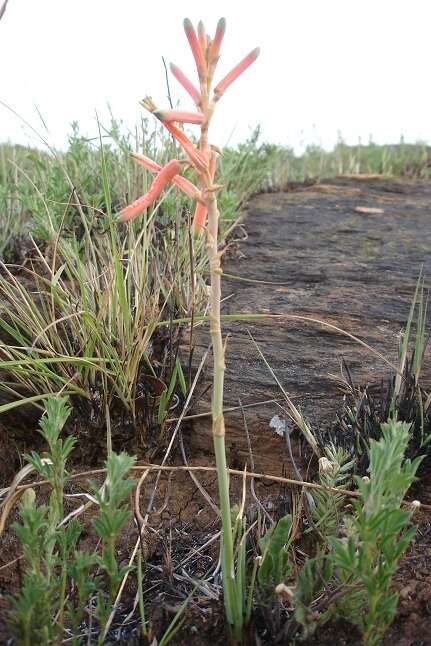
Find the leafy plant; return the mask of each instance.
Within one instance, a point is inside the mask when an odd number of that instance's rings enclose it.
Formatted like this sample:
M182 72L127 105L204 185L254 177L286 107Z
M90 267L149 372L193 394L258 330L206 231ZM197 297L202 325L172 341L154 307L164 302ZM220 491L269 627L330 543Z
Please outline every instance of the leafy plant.
M332 549L331 559L338 578L348 586L356 589L353 596L346 595L339 601L339 612L359 627L364 637L364 643L371 646L380 642L385 631L394 618L399 595L391 590L391 584L399 559L406 549L416 530L410 523L412 511L401 507L404 496L413 482L421 459L417 458L412 461L404 458L410 436L408 424L391 420L382 426L382 438L378 441L371 441L369 452L369 478L355 477L361 497L353 502L355 512L346 523L346 538L334 538L330 541ZM361 596L361 604L358 608L358 588Z
M81 643L78 635L79 627L85 616L90 598L95 592L97 600L94 612L100 624L100 643L103 643L103 628L112 609L118 586L127 569L119 566L116 556L116 545L119 533L130 515L125 502L134 482L125 477L134 463L134 458L121 454L112 453L107 460L107 476L103 486L92 485L93 500L98 504L98 514L93 520L93 525L100 540L100 550L93 553L78 550L78 542L84 527L74 518L65 523L63 506L65 485L67 481L66 461L73 447L73 438L60 439L60 434L70 412L65 398L51 397L46 400L46 413L40 421L40 431L49 448L43 457L34 452L26 458L40 476L49 481L52 491L47 505L37 505L34 490L30 489L23 494L20 510L21 521L13 526L22 546L25 563L25 573L20 591L11 601L11 628L20 643L27 645L33 644L62 643L65 627L71 628L73 644ZM107 593L103 590L107 583Z
M93 495L99 508L98 516L92 522L97 534L102 542L102 551L97 560L99 565L105 576L108 586L108 595L104 594L102 586L98 588L95 614L102 628L106 625L120 582L128 570L127 566L120 567L116 558L116 544L121 530L124 526L129 517L130 513L128 506L125 502L134 484L133 480L126 478L127 474L135 462L135 458L131 457L124 453L118 454L112 453L107 460L107 476L102 489L95 482L92 486ZM100 636L103 644L103 630Z
M265 534L259 541L259 547L262 554L260 558L260 563L257 572L257 578L262 596L267 598L269 594L273 594L274 590L278 584L284 582L292 573L292 569L291 556L289 552L291 544L293 540L292 529L292 518L289 514L276 521L277 523L270 527Z
M36 506L34 491L30 490L25 494L21 507L21 524L15 524L14 529L23 547L24 555L27 567L21 591L12 602L13 610L11 624L15 633L24 644L44 644L57 640L63 631L66 596L66 564L76 545L81 530L76 522L72 522L66 527L59 525L63 517L63 507L64 487L67 479L66 462L75 441L70 437L63 442L59 436L70 412L65 398L51 398L46 401L46 413L40 422L40 431L48 446L48 451L43 458L34 452L27 456L27 460L42 477L48 480L52 489L48 505ZM53 610L57 612L59 622L52 622ZM30 607L34 601L34 609Z
M355 461L354 459L350 459L346 451L342 448L337 448L333 445L327 445L324 450L326 455L319 460L319 479L324 488L314 490L311 495L313 499L312 514L315 525L324 543L332 536L336 536L343 522L343 509L345 502L344 490L348 488Z
M320 549L316 556L307 559L300 571L297 580L293 599L294 611L294 619L303 629L302 638L306 638L312 635L318 627L323 625L332 617L334 613L332 608L326 607L322 612L315 607L315 600L319 598L328 588L330 584L333 572L333 566L331 560Z
M34 500L34 491L30 490L24 494L20 508L21 524L15 524L14 529L23 547L27 570L19 594L11 600L11 610L10 625L13 633L24 646L29 646L33 644L45 644L56 637L51 619L52 609L56 601L56 591L57 587L51 577L52 561L46 561L45 555L51 551L52 545L50 538L48 515L48 510L46 506L35 507Z
M342 410L329 433L322 433L319 438L319 444L322 449L330 442L348 452L355 454L354 470L357 474L364 475L368 466L368 446L371 439L378 440L381 436L381 423L394 416L399 420L410 424L410 439L406 456L413 458L428 452L431 435L431 398L422 387L420 381L424 358L429 339L429 332L426 325L428 306L428 299L425 293L423 277L420 273L405 325L399 336L399 353L398 372L389 379L387 385L380 384L378 390L369 385L362 387L356 386L347 365L343 365L343 374L340 380L346 395Z

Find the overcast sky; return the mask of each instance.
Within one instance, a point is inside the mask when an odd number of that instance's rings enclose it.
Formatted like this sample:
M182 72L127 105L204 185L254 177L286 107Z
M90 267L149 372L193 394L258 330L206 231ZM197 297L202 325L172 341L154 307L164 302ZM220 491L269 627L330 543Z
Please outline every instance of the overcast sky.
M213 33L218 17L226 16L227 30L218 75L225 73L256 45L261 47L260 59L226 92L215 120L213 142L223 146L233 130L233 141L244 140L252 127L261 123L265 140L300 147L301 143L319 143L331 148L340 133L350 144L368 140L370 135L378 143L397 142L402 134L407 141L431 140L430 30L431 26L431 3L426 0L247 0L93 0L10 0L0 26L0 99L42 131L36 106L48 125L51 143L63 146L72 121L79 121L85 134L96 135L95 110L106 121L108 102L117 117L132 127L141 110L137 102L148 93L162 106L167 104L162 56L176 63L189 75L193 76L193 63L182 28L182 18L203 19L209 33ZM0 141L34 142L18 119L0 105ZM192 108L190 100L173 79L171 92L184 108Z

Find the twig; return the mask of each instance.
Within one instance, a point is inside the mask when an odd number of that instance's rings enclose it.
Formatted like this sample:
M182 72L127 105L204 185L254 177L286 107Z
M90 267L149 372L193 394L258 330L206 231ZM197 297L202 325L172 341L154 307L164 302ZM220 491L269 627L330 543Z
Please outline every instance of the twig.
M277 483L286 484L301 488L302 487L324 491L328 491L350 497L356 498L360 497L360 493L356 491L346 490L327 486L312 482L300 481L294 479L262 473L254 472L247 472L246 477ZM172 471L177 472L216 472L216 467L195 465L186 466L180 465L176 466L170 465L147 464L145 465L135 465L129 470L138 472L148 469L152 471L168 472ZM82 472L69 476L69 480L78 480L85 477L100 475L106 473L106 468L101 468ZM42 480L19 486L16 490L22 490L38 487L49 484L49 480ZM245 471L236 469L227 469L229 475L243 477ZM431 512L431 505L421 503L419 510ZM411 502L403 501L404 506L411 506ZM6 489L2 491L8 491L8 487Z
M216 504L213 501L211 497L200 482L193 472L189 472L191 478L196 486L199 490L203 497L216 514L220 518L220 511ZM187 457L185 451L182 434L180 431L179 436L179 443L182 456L185 466L188 466L188 462Z
M248 403L250 404L243 404L240 406L225 408L223 409L224 415L231 412L236 412L236 411L265 405L273 403L278 403L284 401L284 399L269 399L263 401ZM206 412L182 417L183 421L198 419L202 418L211 417L211 411ZM170 423L177 422L179 418L166 419L166 423ZM297 397L291 397L291 399L295 399Z

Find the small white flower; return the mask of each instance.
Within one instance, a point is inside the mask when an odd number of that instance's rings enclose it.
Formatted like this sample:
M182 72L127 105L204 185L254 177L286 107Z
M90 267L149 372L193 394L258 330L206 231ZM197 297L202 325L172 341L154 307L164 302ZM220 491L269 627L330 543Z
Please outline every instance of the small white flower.
M327 458L325 457L321 457L318 462L319 466L319 474L320 476L332 474L334 471L336 467L336 465Z

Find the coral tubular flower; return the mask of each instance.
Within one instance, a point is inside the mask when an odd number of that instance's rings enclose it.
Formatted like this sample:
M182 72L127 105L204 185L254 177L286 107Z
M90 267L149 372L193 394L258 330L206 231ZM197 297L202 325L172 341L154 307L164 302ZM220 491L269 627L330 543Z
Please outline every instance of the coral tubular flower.
M217 101L229 86L233 82L256 60L259 54L259 48L256 48L251 52L234 67L218 84L214 89L214 97L216 101Z
M198 125L202 124L204 120L204 116L202 113L173 110L158 110L153 113L160 121L166 122L174 122L174 121L183 123L198 124Z
M204 24L202 21L199 21L198 26L198 38L202 53L203 53L204 57L208 46L206 34Z
M130 221L138 216L156 200L160 195L163 189L179 172L181 168L181 163L177 160L172 160L159 171L146 194L135 201L131 204L120 211L119 220L122 222Z
M142 100L142 105L164 124L166 128L181 145L184 149L194 167L200 172L207 170L207 161L205 157L194 145L182 130L181 130L170 121L164 121L162 118L164 113L158 109L151 97L147 96Z
M171 181L189 197L199 202L204 203L200 190L190 181L186 178L180 175L175 175ZM162 168L158 163L143 155L138 153L132 153L131 156L140 164L152 172L159 172Z
M206 221L207 213L207 207L203 204L197 203L194 214L192 224L192 232L194 236L200 236L204 229Z
M215 67L219 59L226 26L223 18L218 22L213 41L205 32L204 24L200 22L196 31L188 18L184 22L184 28L197 68L200 85L198 90L178 68L171 64L171 72L192 98L197 108L196 112L160 111L150 96L143 100L143 106L158 119L183 149L189 161L173 160L162 168L155 162L144 155L134 154L136 160L156 175L147 193L119 213L119 221L128 221L138 216L157 199L168 182L172 182L196 202L191 228L194 235L205 235L204 244L196 245L205 249L210 273L209 314L213 359L213 381L211 406L212 430L218 483L221 518L220 555L222 574L223 595L227 622L232 643L243 643L245 623L242 611L241 562L237 558L232 520L226 450L223 401L224 397L225 349L221 326L222 278L221 253L219 247L219 212L217 192L223 185L215 183L217 159L222 152L210 142L209 131L216 103L231 83L255 61L260 49L253 50L226 75L211 92ZM200 126L200 141L197 147L174 122L195 123ZM193 166L197 176L198 188L191 182L179 174L183 164ZM191 244L191 254L195 250Z
M225 18L221 18L218 22L214 39L211 44L209 55L209 60L211 65L215 66L219 58L219 54L222 42L224 37L226 26L226 22Z
M188 138L183 131L173 124L168 122L163 122L166 128L181 145L189 158L193 166L200 172L206 171L208 166L206 158L195 146Z
M188 197L195 200L200 203L205 204L201 193L197 187L193 183L183 176L178 175L173 178L173 183L179 187Z
M152 172L159 172L162 167L158 163L143 155L139 153L131 153L131 156L140 164Z
M201 81L205 78L207 70L206 62L199 41L192 24L190 20L187 17L184 21L184 30L188 39L192 53L194 57L199 78Z
M170 68L173 75L177 80L183 87L194 101L195 105L199 107L201 103L201 96L199 91L180 69L175 65L171 62Z

